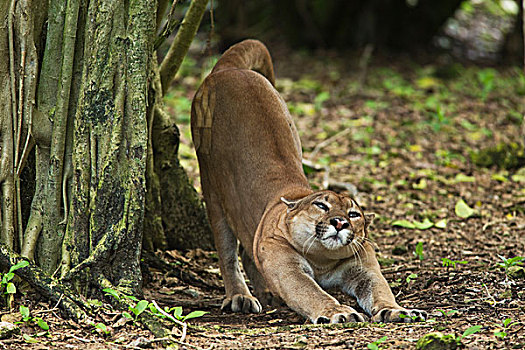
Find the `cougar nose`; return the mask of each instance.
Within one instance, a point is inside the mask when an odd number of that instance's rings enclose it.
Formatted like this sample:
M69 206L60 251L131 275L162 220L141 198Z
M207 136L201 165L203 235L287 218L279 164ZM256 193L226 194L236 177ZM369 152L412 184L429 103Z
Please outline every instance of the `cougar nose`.
M348 227L349 227L349 223L344 219L340 218L333 218L331 219L330 220L330 224L335 227L337 231L339 231Z

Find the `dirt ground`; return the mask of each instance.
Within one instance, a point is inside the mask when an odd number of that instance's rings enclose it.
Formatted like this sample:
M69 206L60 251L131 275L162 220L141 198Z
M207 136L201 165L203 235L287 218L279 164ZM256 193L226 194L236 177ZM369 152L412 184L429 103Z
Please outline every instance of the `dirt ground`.
M209 313L191 320L180 349L378 349L416 348L418 339L431 332L454 334L467 349L525 349L525 277L519 263L507 260L510 271L500 266L507 259L525 255L525 173L522 153L515 165L506 158L512 151L500 152L484 166L474 163L489 147L524 142L525 135L520 131L525 110L525 78L518 68L484 68L458 64L442 57L417 62L408 56L373 57L368 65L360 64L361 55L341 55L325 52L311 56L275 48L273 53L279 90L288 104L301 135L305 158L319 170L306 167L313 188L325 188L328 183L339 188L357 186L359 200L366 210L378 214L370 235L379 248L378 256L384 273L401 305L423 309L429 313L429 321L410 324L373 324L312 325L287 308L266 308L257 316L220 312L223 291L215 253L199 250L187 252L172 251L159 253L160 257L177 264L177 269L169 271L153 268L146 275L145 299L168 307L182 306L184 315L198 309ZM96 328L82 327L59 317L53 308L29 293L16 302L29 305L33 313L47 322L51 330L45 332L33 323L21 325L21 333L0 341L0 348L138 349L146 346L158 348L163 346L148 332L123 321L120 313L102 312L98 321L107 325L108 335ZM198 188L198 171L187 125L189 104L207 61L196 55L195 61L187 64L166 104L170 112L177 115L183 139L180 151L183 163ZM353 298L332 291L341 302L357 308ZM174 325L174 332L181 337L181 327ZM468 330L475 333L461 337Z

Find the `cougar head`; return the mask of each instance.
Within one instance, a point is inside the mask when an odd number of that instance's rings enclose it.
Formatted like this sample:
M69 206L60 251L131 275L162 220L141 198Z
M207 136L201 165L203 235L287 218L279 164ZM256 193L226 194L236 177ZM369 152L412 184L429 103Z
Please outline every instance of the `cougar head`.
M335 251L343 249L355 253L364 242L367 235L367 230L373 219L375 214L365 214L356 201L348 196L338 194L331 191L321 191L297 200L280 199L289 207L286 220L291 232L294 246L300 247L304 255L322 250Z

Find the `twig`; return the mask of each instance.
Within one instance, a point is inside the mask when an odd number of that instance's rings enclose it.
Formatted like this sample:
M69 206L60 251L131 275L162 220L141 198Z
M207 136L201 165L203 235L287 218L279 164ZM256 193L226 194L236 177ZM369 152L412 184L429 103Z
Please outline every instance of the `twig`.
M321 149L325 147L339 138L349 133L352 129L348 128L347 128L326 139L321 142L317 144L313 151L310 154L309 158L313 159Z
M187 330L187 324L184 322L182 322L177 319L163 310L163 309L159 307L155 300L151 300L156 309L162 314L166 317L171 320L175 323L179 325L183 328L182 333L180 340L180 342L183 342L186 336Z
M492 307L496 307L497 303L493 296L490 293L488 289L488 288L484 282L483 285L488 295L493 302Z
M58 309L58 306L62 300L64 296L64 294L62 294L58 300L53 308L39 311L36 312L36 314L40 314L45 313L52 312Z
M502 223L510 220L506 219L496 219L498 220L491 221L483 225L485 226L482 227L482 231L484 231L489 227L496 224Z
M92 341L88 339L83 338L73 335L71 335L71 337L85 343L91 343Z

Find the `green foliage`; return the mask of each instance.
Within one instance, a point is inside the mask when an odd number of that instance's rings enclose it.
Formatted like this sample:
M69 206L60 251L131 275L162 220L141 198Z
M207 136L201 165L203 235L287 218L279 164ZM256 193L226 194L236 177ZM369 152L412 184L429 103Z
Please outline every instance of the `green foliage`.
M129 307L129 309L135 316L135 320L141 314L145 311L149 304L150 303L146 300L141 300L134 306L136 307Z
M186 315L183 315L183 308L179 306L175 307L165 307L163 311L167 314L172 316L179 321L184 322L190 319L202 317L204 315L208 313L208 312L197 310L193 311ZM163 318L167 317L161 312L153 304L149 304L149 308L152 313L158 317Z
M393 221L390 225L395 226L406 228L413 229L425 230L434 227L441 228L445 228L447 223L448 222L444 219L439 221L435 223L431 221L430 220L429 218L425 218L422 222L417 220L409 221L404 219L400 220Z
M451 334L446 335L440 332L432 332L424 335L417 341L416 345L416 349L421 350L430 350L435 349L446 350L450 350L457 349L459 345L455 335Z
M117 300L117 301L121 301L122 298L127 299L138 302L138 299L135 297L131 295L127 295L116 290L110 288L106 288L102 290L106 293L105 295L111 296Z
M523 145L516 142L512 142L506 143L502 142L494 146L489 147L470 153L470 157L473 163L479 166L486 167L490 167L495 166L502 169L512 170L525 166L525 149Z
M422 243L421 241L417 243L415 248L414 255L416 257L420 260L424 260L423 245L423 241Z
M480 331L482 327L479 325L475 325L466 329L460 337L458 337L459 342L460 341L464 338L471 335L476 333Z
M497 338L504 339L507 335L507 331L513 326L517 324L519 324L519 322L512 322L512 319L510 318L506 318L502 323L502 329L498 330L494 332L494 336L499 337Z
M8 272L4 274L0 274L1 277L0 282L0 292L6 296L9 307L10 308L12 307L12 303L14 299L14 294L16 294L17 290L15 285L12 281L15 275L15 271L19 269L23 268L29 265L28 261L23 260L12 266L10 268Z
M408 274L410 275L406 277L406 281L408 285L409 284L418 277L418 275L414 273L410 273L412 274Z
M46 321L39 317L33 317L31 316L29 308L21 305L19 309L19 311L22 317L22 322L18 322L18 323L35 324L42 329L42 330L47 331L49 330L49 326Z
M379 350L380 348L380 344L386 341L387 340L387 336L384 336L379 339L371 343L367 344L367 349L372 350Z
M443 316L444 317L449 317L459 312L460 311L454 310L448 310L448 311L441 309L437 309L437 311L441 313Z
M131 313L125 311L121 314L125 317L135 322L142 313L148 308L149 302L146 300L141 300L134 305L136 306L129 306L128 308Z
M315 109L318 113L320 111L324 102L330 99L330 95L329 92L324 91L320 93L315 97L314 102Z
M503 261L496 264L499 266L504 268L505 270L505 274L510 278L510 274L509 269L512 267L517 266L525 261L525 257L520 256L516 256L512 258L506 258L500 255L497 256Z
M3 274L2 275L0 282L0 290L3 291L3 294L15 294L16 292L16 288L14 284L10 281L14 278L15 275L14 272L19 269L23 268L29 265L29 262L24 260L10 267L9 271L7 273Z
M493 90L494 86L494 81L496 76L496 72L494 69L488 68L484 69L477 72L477 78L482 87L482 91L481 96L482 100L485 101L490 92Z
M102 290L107 294L104 295L112 296L114 298L118 301L122 300L121 299L119 293L115 290L110 288L106 288Z
M451 267L454 269L456 268L456 264L466 264L469 262L465 261L453 260L446 258L441 258L443 267L447 267L447 268Z
M100 323L100 322L95 325L95 328L100 330L102 332L107 335L111 333L107 326L103 323Z

